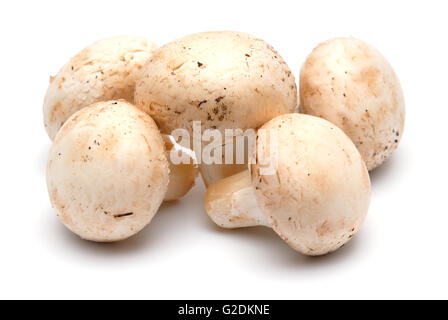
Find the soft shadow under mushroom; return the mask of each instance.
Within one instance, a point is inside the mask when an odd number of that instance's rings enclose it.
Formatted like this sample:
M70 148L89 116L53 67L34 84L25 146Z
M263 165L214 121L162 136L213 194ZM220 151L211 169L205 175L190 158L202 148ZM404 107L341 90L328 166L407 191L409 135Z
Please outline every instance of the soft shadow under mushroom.
M239 262L243 268L261 273L266 273L271 274L271 270L275 269L279 269L294 273L317 272L322 269L331 268L344 264L350 256L358 255L365 251L368 244L369 230L363 230L341 248L334 252L326 255L314 257L306 256L298 253L293 250L284 242L269 228L261 227L255 227L229 230L220 228L210 223L210 229L214 229L215 232L221 232L222 236L221 242L228 242L229 248L235 248L236 246L240 249L232 253L233 259ZM278 272L276 277L283 277Z
M372 188L375 188L383 184L383 182L388 182L390 185L390 181L398 180L410 167L412 158L406 144L402 144L393 154L391 157L380 166L373 170L369 172L370 178L372 184Z
M41 232L50 249L63 254L67 252L66 247L73 249L80 254L86 254L97 257L115 258L120 259L126 256L143 254L150 255L156 252L166 254L179 250L180 246L188 245L188 239L193 239L193 234L197 234L198 229L203 229L203 225L207 223L207 218L205 213L198 212L195 208L202 208L204 188L199 179L197 179L196 185L186 197L181 201L173 201L163 203L158 212L149 225L135 235L123 241L106 243L101 243L84 240L67 229L63 224L58 221L55 211L49 208L45 210L44 214L45 220L42 224L42 228ZM185 240L179 244L179 238ZM181 205L182 210L178 210Z

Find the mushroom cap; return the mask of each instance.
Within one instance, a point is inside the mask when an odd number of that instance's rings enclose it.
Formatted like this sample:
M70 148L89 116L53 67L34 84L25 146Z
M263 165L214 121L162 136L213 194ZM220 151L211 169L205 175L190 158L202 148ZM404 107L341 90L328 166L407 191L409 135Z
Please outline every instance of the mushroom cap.
M165 155L163 140L154 121L146 114L126 101L122 100L96 103L77 112L69 118L57 135L51 150L47 166L47 185L52 205L57 210L60 220L72 231L87 240L106 242L122 240L135 234L150 222L161 204L168 185L169 175L168 162Z
M362 41L352 38L338 38L321 43L308 57L302 68L300 76L300 101L303 112L324 118L337 125L350 137L357 147L366 163L368 169L371 170L383 163L397 147L403 133L405 117L405 105L402 91L399 81L390 64L379 51Z
M308 255L320 255L334 251L348 241L360 228L367 213L370 201L370 182L367 169L356 147L343 131L324 119L302 114L291 114L278 117L265 124L261 129L277 131L278 151L278 167L274 175L261 175L259 163L250 165L252 181L258 203L271 227L295 250ZM270 150L264 139L258 138L255 150L262 148L269 152Z
M152 54L157 46L140 37L124 36L116 36L98 41L85 48L62 67L56 76L51 78L44 102L44 124L49 137L53 140L63 123L74 113L80 109L96 102L118 99L125 99L133 104L135 85L137 74L147 60Z
M203 129L257 128L272 118L281 114L292 112L297 108L297 91L294 76L280 55L267 43L248 34L228 31L193 34L174 41L158 49L144 67L141 76L137 81L135 97L136 105L152 116L163 133L169 134L176 128L192 129L192 121L201 121Z

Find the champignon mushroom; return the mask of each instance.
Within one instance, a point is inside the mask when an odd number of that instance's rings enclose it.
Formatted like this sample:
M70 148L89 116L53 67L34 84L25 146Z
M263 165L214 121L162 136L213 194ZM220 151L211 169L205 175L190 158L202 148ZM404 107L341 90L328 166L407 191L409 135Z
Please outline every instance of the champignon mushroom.
M193 133L193 121L200 121L202 131L209 129L218 129L224 137L224 129L255 129L276 116L295 111L297 104L297 90L294 76L280 55L268 43L247 34L227 31L228 32L209 32L190 35L172 42L158 49L145 65L136 85L135 100L136 105L153 117L162 132L170 135L174 129L184 128ZM207 186L224 177L245 169L247 165L206 165L202 163L199 168ZM205 146L206 142L201 141Z
M116 36L98 41L87 47L80 52L61 68L55 77L52 77L44 101L44 124L49 137L53 140L60 128L71 115L82 108L97 102L118 99L125 99L133 104L136 77L139 71L156 48L154 44L140 37L124 36Z
M403 133L405 117L405 106L402 90L398 79L391 66L381 53L371 46L359 40L352 38L339 38L327 41L319 45L308 57L302 68L300 78L300 99L302 110L305 113L325 118L338 126L350 137L357 147L366 163L368 170L376 168L389 158L400 142Z
M334 251L346 243L360 228L367 213L370 200L370 182L368 172L358 151L350 139L338 127L323 119L301 114L290 114L277 117L266 124L258 131L257 140L252 157L256 156L262 150L268 154L277 154L278 165L272 175L263 175L261 159L250 165L250 169L218 182L207 189L205 200L205 207L208 214L215 223L224 228L235 228L261 225L273 228L275 232L295 250L306 255L321 255ZM272 149L268 139L260 139L260 130L264 130L268 137L275 131L278 143L277 153Z
M65 121L75 112L93 103L116 99L124 99L132 103L134 99L135 83L137 74L156 48L155 45L142 38L127 36L116 36L96 42L83 50L66 64L52 80L46 95L44 105L44 119L45 127L49 136L53 140L56 134ZM190 164L173 165L170 161L170 169L173 173L166 196L165 201L175 200L181 198L191 189L198 174L198 170L191 160ZM165 144L169 152L173 147L173 143ZM169 137L164 137L165 142L169 141Z
M125 100L96 103L77 112L70 117L58 133L51 149L47 166L47 185L52 205L56 208L60 220L72 231L84 239L101 242L120 241L135 234L148 224L156 213L167 191L169 180L169 164L166 157L163 138L151 117Z

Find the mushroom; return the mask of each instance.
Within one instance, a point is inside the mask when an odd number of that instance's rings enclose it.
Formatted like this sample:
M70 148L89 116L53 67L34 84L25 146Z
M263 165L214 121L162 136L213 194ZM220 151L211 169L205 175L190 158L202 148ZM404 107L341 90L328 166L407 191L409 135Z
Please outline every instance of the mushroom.
M207 188L205 200L205 208L211 219L222 228L236 228L262 225L273 228L276 233L294 249L301 253L313 256L326 254L335 250L342 246L358 232L368 211L370 199L370 182L368 172L358 151L350 139L337 127L324 119L302 114L290 114L277 117L261 127L257 134L257 140L251 157L258 160L249 166L249 170L227 178ZM268 154L276 154L277 164L273 173L267 174L262 170L265 166L260 159L260 152ZM261 139L261 130L269 137L275 133L278 148L272 147L269 139Z
M209 32L190 35L172 42L158 49L145 65L137 82L134 101L136 105L153 117L162 132L170 135L174 129L184 128L193 133L193 121L201 121L201 130L216 129L224 136L226 129L256 129L271 119L282 114L293 112L297 106L297 90L294 76L280 55L267 43L250 35L237 32L226 31L222 32ZM200 163L200 170L205 183L209 185L227 176L245 169L248 165L227 164L219 165ZM194 141L207 145L199 136ZM195 150L199 161L202 156ZM225 150L225 142L221 147Z
M55 77L51 77L50 83L45 97L43 109L44 113L44 125L49 136L52 141L60 128L71 115L82 108L97 102L118 99L124 99L133 103L136 76L139 71L156 48L154 44L140 37L124 36L116 36L98 41L87 47L80 52L61 68Z
M47 166L47 185L52 205L57 210L60 220L72 231L84 239L101 242L120 241L135 234L148 224L156 213L168 189L170 175L169 164L166 157L163 138L151 117L126 101L120 100L96 103L77 112L69 118L58 133L51 149ZM178 174L175 170L172 175Z
M133 104L136 77L145 62L152 54L156 46L142 38L127 36L116 36L98 41L83 50L67 63L52 80L46 94L44 105L44 119L45 127L49 136L53 140L63 123L75 112L93 103L117 99L124 99ZM170 162L170 170L174 173L165 197L165 201L175 200L181 198L191 189L198 174L198 170L190 157L191 163L187 164L174 165ZM168 137L164 137L168 153L174 146Z
M350 137L357 147L366 163L368 169L372 170L380 165L389 158L400 142L403 133L405 117L405 105L402 91L399 81L390 64L379 51L362 41L352 38L340 38L327 41L321 44L309 55L302 68L300 76L300 101L303 112L324 118L337 125Z

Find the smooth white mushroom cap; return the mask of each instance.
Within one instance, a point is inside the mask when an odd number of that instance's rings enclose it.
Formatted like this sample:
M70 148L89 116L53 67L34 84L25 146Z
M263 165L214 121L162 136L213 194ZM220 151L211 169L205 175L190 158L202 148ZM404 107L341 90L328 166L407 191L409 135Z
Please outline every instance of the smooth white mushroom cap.
M300 99L302 112L324 118L340 127L354 142L366 162L367 168L371 170L380 165L389 157L399 144L404 129L405 113L405 105L402 91L399 81L390 64L379 51L362 41L352 38L340 38L327 41L319 45L309 56L303 66L300 77Z
M324 119L301 114L291 114L278 117L263 125L261 130L277 130L278 148L278 167L274 175L260 175L261 166L257 163L250 166L255 197L270 226L295 250L308 255L319 255L332 252L347 242L360 228L367 213L370 201L370 182L367 169L356 147L343 131ZM264 139L257 139L257 149L270 150Z
M266 42L244 33L225 31L223 32L209 32L190 35L172 42L158 49L145 66L136 86L135 103L154 118L162 132L169 134L176 128L192 129L192 121L201 121L204 129L216 128L222 130L228 128L256 128L278 115L295 111L297 104L297 90L293 74L279 54Z
M133 104L136 77L141 68L156 48L154 44L140 37L124 36L116 36L98 41L84 49L63 66L56 76L52 77L44 101L44 122L47 133L52 140L65 121L75 112L93 103L115 99L125 99Z
M105 242L125 239L137 233L150 222L157 211L167 190L169 175L168 162L165 156L164 143L157 127L151 117L129 103L122 100L98 103L82 109L69 118L57 135L50 153L47 168L47 185L53 207L57 210L60 220L72 231L84 239Z

